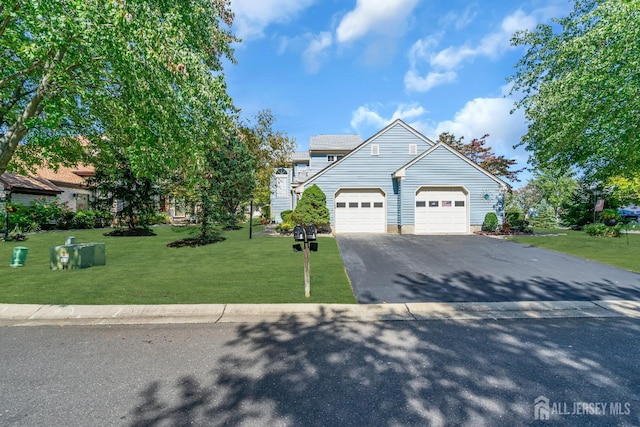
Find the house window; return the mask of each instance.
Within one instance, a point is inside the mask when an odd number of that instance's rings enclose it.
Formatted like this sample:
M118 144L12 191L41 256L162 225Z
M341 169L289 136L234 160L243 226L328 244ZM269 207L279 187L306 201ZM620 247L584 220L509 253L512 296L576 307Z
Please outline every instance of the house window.
M358 202L349 202L349 208L357 208L358 206Z
M450 207L452 206L452 202L450 201L442 201L442 207Z
M381 202L374 202L374 208L381 208L383 207L383 203Z
M336 155L336 160L339 160L345 156L342 155Z
M378 156L379 154L379 146L378 144L375 144L371 145L371 155L374 156Z
M335 156L333 155L327 155L327 161L330 162L334 162L335 160Z
M346 207L346 203L344 202L338 202L336 206L338 207L336 208L344 208Z
M429 201L429 207L437 207L439 206L439 202L437 201Z
M426 207L426 201L416 201L416 207Z
M465 202L463 201L455 201L455 207L463 207L465 206Z
M369 208L371 207L371 203L369 202L361 202L361 207L364 208Z
M412 155L417 155L417 144L409 144L409 154Z

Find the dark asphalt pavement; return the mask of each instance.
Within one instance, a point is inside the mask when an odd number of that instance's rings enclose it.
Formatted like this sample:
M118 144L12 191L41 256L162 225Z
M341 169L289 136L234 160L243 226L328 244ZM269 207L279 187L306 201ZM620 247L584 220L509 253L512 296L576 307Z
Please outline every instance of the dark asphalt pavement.
M449 302L553 301L618 299L628 300L640 300L640 275L631 272L556 252L512 242L475 235L429 236L407 235L363 235L339 235L337 239L344 262L356 296L360 303Z
M243 324L65 327L0 327L0 426L236 426L507 426L538 425L571 426L640 426L640 364L637 354L640 343L640 319L539 319L464 321L325 322L301 323L292 314L280 322ZM541 396L548 399L550 421L535 423L533 402ZM584 413L597 402L605 412Z

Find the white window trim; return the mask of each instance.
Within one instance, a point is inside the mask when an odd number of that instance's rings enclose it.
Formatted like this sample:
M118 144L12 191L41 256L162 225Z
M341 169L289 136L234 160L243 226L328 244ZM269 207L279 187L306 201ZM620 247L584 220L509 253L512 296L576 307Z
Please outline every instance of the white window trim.
M417 144L409 144L409 154L412 155L417 155Z
M334 155L327 155L327 161L330 162L334 162L336 160Z
M372 144L371 147L371 155L374 156L378 156L379 154L379 145L377 144Z

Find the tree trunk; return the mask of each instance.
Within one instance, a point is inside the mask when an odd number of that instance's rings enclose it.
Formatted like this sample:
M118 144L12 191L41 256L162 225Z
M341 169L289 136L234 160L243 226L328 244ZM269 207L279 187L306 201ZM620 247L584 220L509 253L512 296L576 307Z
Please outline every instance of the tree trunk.
M30 119L36 117L42 112L43 102L48 94L52 81L52 70L57 62L61 62L65 54L65 50L60 50L55 55L52 61L48 62L45 67L45 71L35 92L32 99L26 105L22 113L0 138L0 175L5 172L20 142L28 132L28 128L26 126L26 122Z

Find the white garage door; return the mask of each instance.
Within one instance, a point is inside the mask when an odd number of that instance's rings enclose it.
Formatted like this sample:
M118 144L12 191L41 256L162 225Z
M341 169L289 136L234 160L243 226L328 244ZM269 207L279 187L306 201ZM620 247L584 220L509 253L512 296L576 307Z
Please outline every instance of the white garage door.
M463 233L467 233L469 224L467 195L463 189L422 189L417 192L415 200L415 234L424 234Z
M379 189L360 189L356 190L340 190L336 195L334 212L336 233L354 233L358 232L369 233L386 233L386 199L384 193Z

